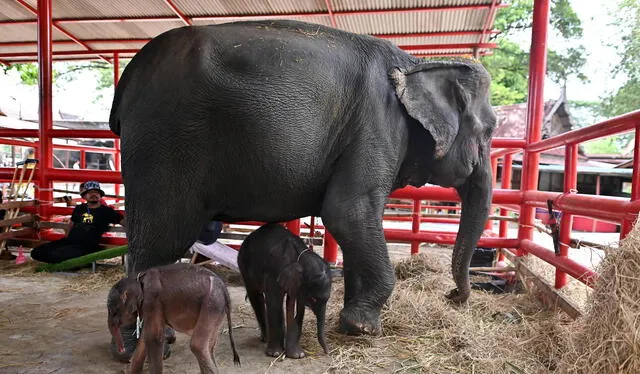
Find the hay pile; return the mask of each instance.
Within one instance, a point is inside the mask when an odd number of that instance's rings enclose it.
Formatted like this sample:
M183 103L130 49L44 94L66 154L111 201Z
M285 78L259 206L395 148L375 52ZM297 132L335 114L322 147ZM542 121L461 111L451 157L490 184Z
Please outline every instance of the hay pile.
M573 349L563 358L561 372L578 373L640 373L640 219L626 239L622 241L619 249L610 251L601 264L598 270L600 277L587 304L587 311L584 317L576 322L579 328L573 337Z
M100 269L93 273L88 271L80 273L76 276L69 278L69 283L63 287L63 291L67 291L81 293L85 294L101 290L112 287L116 282L125 277L122 267L114 267L106 269Z
M327 320L327 334L332 362L329 370L334 372L489 373L501 372L514 373L549 372L555 370L564 348L565 329L559 317L543 308L538 302L527 295L504 294L494 295L474 290L468 306L455 307L443 297L454 286L447 266L443 265L436 256L422 254L410 258L396 265L397 282L393 293L382 312L383 335L379 337L350 337L336 332L343 294L342 280L334 283ZM301 345L312 354L321 351L316 340L315 318L306 318Z

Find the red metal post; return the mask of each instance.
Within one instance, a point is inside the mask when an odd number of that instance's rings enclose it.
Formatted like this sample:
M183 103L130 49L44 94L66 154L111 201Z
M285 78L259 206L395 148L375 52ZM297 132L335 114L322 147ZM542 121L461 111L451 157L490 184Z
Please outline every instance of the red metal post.
M501 185L501 189L511 189L512 169L512 162L513 158L512 154L508 154L504 156L502 168ZM508 238L508 221L500 221L499 226L499 238ZM501 249L498 255L497 261L505 261L505 256ZM508 214L507 209L501 208L500 211L500 216L507 216Z
M300 234L300 220L298 219L294 219L296 220L287 221L286 224L287 229L288 229L295 235L299 236Z
M577 188L577 175L578 153L578 147L576 144L566 145L565 153L564 191L567 193ZM573 221L573 215L563 211L560 223L560 253L559 257L567 258L569 254L569 246L571 238L571 234ZM568 281L567 274L556 268L555 277L555 288L558 289L566 285L567 281Z
M309 232L309 236L311 240L311 246L313 249L313 240L315 237L316 221L315 216L311 216L310 219Z
M529 83L527 117L527 131L526 140L528 145L540 141L542 124L544 116L544 83L546 68L547 52L546 48L547 36L547 27L549 23L549 0L535 0L534 5L529 71ZM531 190L537 190L538 186L539 160L539 154L526 149L523 156L523 164L521 180L521 190L525 192ZM523 206L520 217L519 240L533 239L533 227L535 212L535 208L531 206ZM523 251L519 250L517 255L524 255Z
M80 153L80 169L86 169L86 152L85 150L81 150Z
M492 187L495 188L496 186L497 178L498 160L496 157L492 157L491 159L492 177ZM487 219L486 223L485 224L485 230L493 231L493 222L491 219ZM494 210L492 205L490 208L490 214L493 214Z
M52 168L52 139L49 133L52 129L52 0L38 0L37 5L38 44L39 86L39 136L40 140L37 149L40 160L38 182L38 189L35 197L43 203L40 205L39 214L45 218L48 212L49 202L53 201L53 185L51 179L49 179L48 174Z
M633 167L632 180L631 202L634 202L640 200L640 118L637 122L635 130ZM632 229L635 222L630 220L626 220L622 222L620 237L621 239L625 238Z
M421 214L421 200L416 199L413 203L412 222L412 233L416 233L420 232ZM419 253L419 248L420 242L416 241L411 241L411 254L414 255Z
M325 227L324 246L324 259L330 264L337 264L338 244L335 239Z
M595 196L600 195L601 185L601 177L600 175L596 175ZM596 232L598 220L594 218L594 219L591 220L591 232Z
M116 151L114 155L114 163L115 171L121 171L121 165L120 167L121 162L120 147L120 139L116 138L114 141L114 147ZM119 72L120 68L119 63L119 53L114 53L113 61L114 77L114 91L117 86L119 81L119 77L120 73ZM115 184L115 193L118 197L120 194L120 184Z

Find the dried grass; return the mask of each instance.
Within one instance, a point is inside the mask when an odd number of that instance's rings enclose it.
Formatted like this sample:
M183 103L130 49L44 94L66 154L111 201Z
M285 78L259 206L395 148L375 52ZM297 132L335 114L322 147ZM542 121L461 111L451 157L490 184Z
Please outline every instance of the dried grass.
M610 250L598 269L600 276L596 283L592 294L587 304L587 310L584 316L576 322L577 331L572 337L572 348L563 359L561 371L568 373L640 373L640 220L626 239L622 241L619 248Z
M0 261L0 274L4 277L24 277L41 276L44 274L36 272L36 269L39 263L32 261L28 261L20 265L16 265L14 261Z
M122 267L115 267L102 270L101 268L94 273L89 272L85 273L81 273L78 275L69 279L69 283L63 287L63 291L71 292L84 293L84 294L104 289L110 287L125 276Z
M327 336L331 351L331 372L458 373L542 373L554 371L563 349L566 330L560 317L544 309L538 302L527 295L506 294L496 295L474 290L467 306L453 306L442 296L453 287L449 270L434 255L422 254L396 264L397 282L393 293L382 311L383 334L379 337L364 336L348 337L335 331L343 296L343 281L335 281L327 317ZM302 346L310 349L310 355L320 351L316 338L315 320L309 317L303 330Z

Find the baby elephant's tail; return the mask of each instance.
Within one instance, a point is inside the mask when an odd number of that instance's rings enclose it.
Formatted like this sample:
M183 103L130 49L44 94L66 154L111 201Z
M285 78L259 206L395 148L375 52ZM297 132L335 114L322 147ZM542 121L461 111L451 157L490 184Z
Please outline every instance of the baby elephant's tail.
M228 325L230 342L233 353L234 358L234 364L241 367L240 359L238 354L236 350L235 343L233 337L233 332L231 318L231 302L229 294L225 284L223 290L226 303L226 310Z

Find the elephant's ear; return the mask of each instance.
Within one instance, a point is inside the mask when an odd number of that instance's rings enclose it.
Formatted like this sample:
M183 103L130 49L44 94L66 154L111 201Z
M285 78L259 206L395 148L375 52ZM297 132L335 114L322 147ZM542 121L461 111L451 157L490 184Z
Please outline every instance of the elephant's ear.
M398 98L410 116L422 124L435 140L435 147L434 158L439 159L445 156L449 150L458 132L461 115L468 100L468 95L457 77L473 70L465 63L433 62L420 64L410 69L404 69L394 68L390 74Z
M297 294L299 288L301 283L303 268L297 261L286 266L277 277L277 282L280 287L289 295L293 295Z

